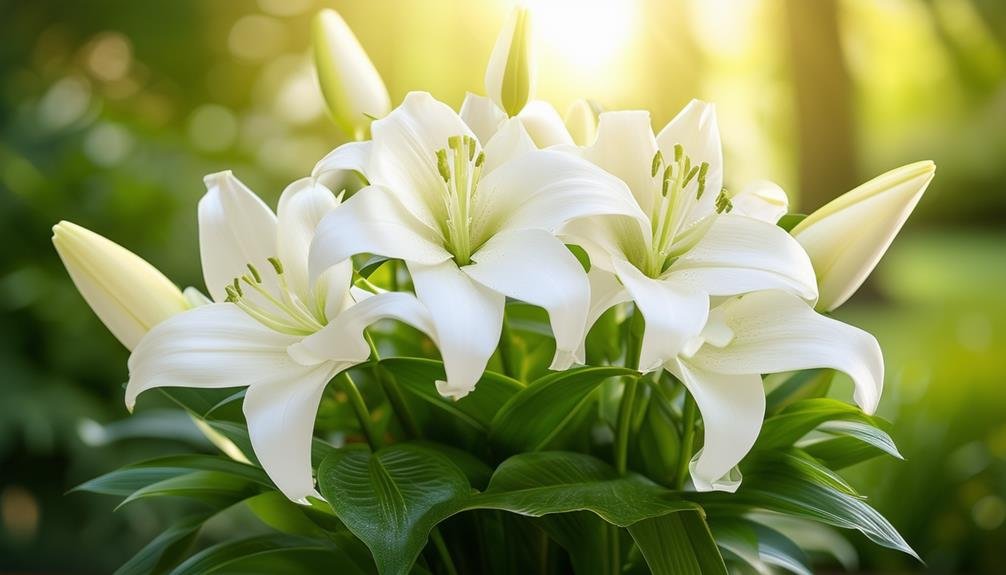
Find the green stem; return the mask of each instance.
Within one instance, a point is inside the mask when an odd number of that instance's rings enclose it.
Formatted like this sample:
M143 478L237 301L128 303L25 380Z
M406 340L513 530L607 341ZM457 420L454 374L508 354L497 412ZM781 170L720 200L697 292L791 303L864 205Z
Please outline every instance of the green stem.
M638 384L638 376L628 376L626 380L619 408L616 433L615 454L615 466L618 473L624 475L627 470L627 460L628 444L632 423L632 413L635 406Z
M515 378L512 362L512 335L509 324L504 315L498 349L504 375Z
M685 481L688 475L688 469L692 454L695 432L695 423L697 412L697 406L694 399L687 389L683 389L685 395L682 418L682 440L681 449L677 472L675 479L675 488L680 491L684 486Z
M372 451L376 451L380 446L375 432L372 425L369 411L361 394L358 388L347 371L343 371L338 378L343 388L356 415L363 433Z
M379 366L380 356L375 342L369 331L365 331L365 338L370 348L373 359L373 366L374 376L379 382L389 401L394 412L408 435L415 438L422 438L422 433L414 418L398 385L396 380Z
M449 575L457 575L457 571L445 542L438 528L434 527L430 534L430 536Z

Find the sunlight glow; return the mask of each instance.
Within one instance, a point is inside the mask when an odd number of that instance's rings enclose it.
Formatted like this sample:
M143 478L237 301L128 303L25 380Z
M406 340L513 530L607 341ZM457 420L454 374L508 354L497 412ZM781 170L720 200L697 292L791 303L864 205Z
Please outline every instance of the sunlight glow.
M635 0L527 0L526 4L531 8L535 23L537 40L544 49L555 52L561 59L581 72L595 72L601 70L624 48L631 36L636 4Z

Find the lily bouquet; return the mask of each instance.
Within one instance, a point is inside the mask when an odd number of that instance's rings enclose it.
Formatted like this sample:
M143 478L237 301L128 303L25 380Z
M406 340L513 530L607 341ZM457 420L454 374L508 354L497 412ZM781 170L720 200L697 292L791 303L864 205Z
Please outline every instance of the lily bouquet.
M285 188L275 213L230 171L209 175L198 209L200 254L207 296L192 287L181 291L147 262L105 238L68 222L55 225L54 244L82 295L131 354L124 402L129 409L150 393L166 395L192 416L221 452L170 456L130 465L81 485L81 490L124 496L124 503L167 496L192 500L191 515L171 526L122 567L119 573L528 573L698 573L810 571L810 553L829 552L848 563L848 552L832 527L857 530L878 544L915 554L897 532L836 471L882 453L900 457L883 421L872 415L881 396L885 364L874 336L827 316L857 290L889 245L934 175L932 162L913 163L873 179L806 217L788 213L786 193L768 181L728 192L714 106L695 100L655 134L647 111L597 112L583 101L563 120L551 105L534 99L529 13L520 7L511 14L490 57L483 96L469 94L458 112L427 93L410 92L393 111L384 83L339 15L327 10L316 18L314 44L319 81L336 123L356 140L334 149L310 174ZM191 545L205 521L238 508L250 509L265 525L212 545ZM852 379L855 405L826 397L835 376Z

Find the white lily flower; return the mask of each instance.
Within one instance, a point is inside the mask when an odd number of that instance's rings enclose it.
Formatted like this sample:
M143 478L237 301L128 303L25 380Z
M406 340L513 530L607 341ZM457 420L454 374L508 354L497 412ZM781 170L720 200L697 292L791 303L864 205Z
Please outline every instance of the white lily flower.
M313 21L312 38L316 71L321 89L331 116L338 126L347 134L359 140L366 137L371 119L385 116L391 109L390 97L381 77L358 40L341 16L332 9L324 9L319 12Z
M129 360L130 377L126 391L126 404L131 410L139 393L155 387L220 388L247 385L243 408L253 449L266 472L284 494L294 501L315 494L310 461L313 424L322 393L329 380L340 372L369 359L370 351L363 330L377 320L394 317L437 337L426 310L413 296L402 293L382 293L355 303L350 295L351 261L331 267L315 281L308 280L308 251L317 222L340 202L327 188L308 177L293 183L282 194L277 215L228 171L205 177L208 191L199 204L200 244L204 278L214 302L174 316L154 327L137 345Z
M488 93L493 102L510 116L517 115L533 95L535 78L532 46L531 13L526 7L518 6L513 9L499 34L490 57L485 76L485 85Z
M740 192L730 197L732 207L731 214L743 215L762 220L775 225L788 211L788 198L784 190L778 185L773 182L765 180L758 180L745 185Z
M881 396L884 373L883 357L877 340L867 332L816 313L804 300L779 290L752 293L727 300L710 312L709 320L700 337L690 343L680 355L667 363L665 368L683 382L694 398L703 418L704 446L692 459L689 472L698 491L718 490L734 492L742 479L735 467L753 446L762 426L765 408L765 394L760 374L765 374L824 367L846 372L855 384L854 399L864 411L873 414Z
M575 354L582 345L589 299L588 281L579 262L552 232L572 219L599 214L621 214L642 228L645 219L622 182L587 162L559 151L537 150L518 118L508 119L484 145L457 113L425 93L410 93L399 108L372 125L373 142L344 145L328 155L314 170L318 177L331 170L355 169L364 174L370 184L322 220L310 252L312 274L362 252L405 260L420 300L429 308L435 323L448 380L436 383L441 394L461 398L474 387L499 341L505 296L543 307L549 314L557 347L552 369L564 369L583 357Z
M548 102L541 100L531 100L516 116L537 148L545 148L558 145L570 146L574 144L574 140L557 110ZM461 117L481 142L488 142L507 120L508 115L489 98L471 93L467 93L459 113Z
M863 283L878 263L918 203L935 173L935 164L929 160L907 165L885 173L840 196L814 212L792 229L791 233L809 254L816 271L820 292L817 310L830 311L846 302Z
M595 143L575 152L623 180L648 218L644 229L618 218L586 218L567 225L561 233L573 243L579 244L591 255L593 282L610 289L594 290L591 318L598 316L611 301L632 300L646 320L638 367L644 372L656 370L679 353L687 341L701 331L706 322L710 296L729 296L766 289L784 289L810 301L816 298L816 284L809 258L797 242L779 227L759 219L731 213L730 197L722 190L722 151L713 106L694 100L655 137L652 131L648 112L637 111L601 113ZM626 293L618 293L619 281ZM603 278L606 273L618 278Z
M70 222L63 221L53 227L53 243L76 287L92 309L111 332L130 351L152 327L172 316L189 308L190 304L180 289L153 266L132 252L98 234Z

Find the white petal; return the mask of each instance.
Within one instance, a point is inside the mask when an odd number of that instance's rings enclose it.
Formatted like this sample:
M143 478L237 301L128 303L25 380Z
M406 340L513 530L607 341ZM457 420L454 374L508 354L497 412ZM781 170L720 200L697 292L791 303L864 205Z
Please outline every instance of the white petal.
M714 296L727 296L768 289L783 289L811 301L817 297L817 287L813 267L805 251L790 235L776 225L745 216L726 214L717 217L703 237L694 247L671 266L666 276L671 281L686 283L701 289Z
M735 492L740 483L740 474L734 468L750 450L758 437L764 418L766 399L761 377L757 374L726 375L705 370L683 361L677 361L667 367L682 381L692 395L702 416L704 432L703 448L698 451L691 461L689 468L696 491L720 491Z
M660 182L660 173L656 178L652 177L652 160L658 149L651 125L649 113L644 111L619 111L602 113L599 118L596 138L593 145L583 151L584 157L625 182L641 207L645 210L650 210L659 192Z
M564 120L567 129L576 146L589 146L593 144L597 133L598 121L597 113L594 107L590 101L582 99L576 99L567 110Z
M518 230L504 232L494 236L472 256L474 264L463 267L462 271L481 284L499 293L543 308L548 312L556 344L556 350L551 369L562 370L571 366L575 358L575 353L583 343L590 300L590 289L586 274L581 264L562 242L549 233L541 230Z
M844 303L863 283L877 264L918 203L935 173L935 165L927 160L904 166L881 175L832 201L809 216L793 229L792 233L810 254L820 283L821 298L817 308L829 312Z
M437 333L428 310L413 295L400 292L386 292L368 297L349 307L334 318L320 331L291 346L288 351L294 360L304 365L313 365L327 361L334 361L349 366L367 361L370 355L370 348L364 336L364 329L381 319L395 319L406 323L424 332L437 342Z
M657 142L665 158L673 158L673 148L675 144L682 144L685 152L692 160L693 166L707 161L709 166L706 178L706 192L698 202L693 202L687 222L693 222L714 211L715 200L723 184L723 160L720 136L714 105L698 100L692 100L678 115L673 118L657 136ZM697 186L693 181L691 187Z
M587 332L591 329L600 316L612 307L618 304L631 301L631 297L628 292L618 279L615 274L593 265L587 274L590 287L590 304L586 324ZM577 363L585 363L585 348L582 343L576 354Z
M437 389L443 395L457 399L469 393L479 380L498 343L501 331L505 300L504 296L477 283L461 271L452 260L435 265L409 264L409 270L412 276L418 298L428 309L432 315L446 372L447 382L437 381Z
M253 449L263 468L279 489L291 500L302 501L309 495L317 496L312 477L311 453L314 425L321 397L327 383L338 370L330 364L323 364L309 370L305 370L296 376L259 382L249 387L244 399L243 408Z
M252 385L258 382L294 377L305 372L305 368L291 360L285 349L298 339L294 336L282 334L264 326L229 302L201 306L172 317L156 326L140 341L128 361L130 376L126 391L126 404L131 410L138 394L150 388L169 387L219 388Z
M755 218L775 225L788 211L788 198L784 190L778 185L773 182L765 180L757 180L749 183L738 193L731 197L732 208L730 213L736 215L742 215Z
M723 374L771 373L816 368L831 368L848 373L855 385L855 400L867 414L875 411L882 391L884 372L883 356L877 340L867 332L819 314L797 297L780 291L765 291L734 298L717 307L711 314L710 321L722 321L733 333L733 339L724 347L704 346L689 361L694 365Z
M347 171L355 172L366 178L371 155L372 145L371 140L361 142L350 142L342 145L330 152L316 164L312 172L312 176L318 179L326 186L334 186L340 183Z
M647 277L628 262L615 259L614 264L616 273L645 318L645 325L638 369L643 372L653 371L677 356L691 339L700 334L708 316L709 302L707 293L688 286Z
M568 154L549 150L537 150L522 155L498 168L484 177L479 186L480 196L475 226L496 229L542 229L553 232L568 221L590 215L624 215L634 219L638 228L649 230L649 223L623 182L586 161Z
M279 258L283 264L285 277L300 299L306 302L310 300L310 293L308 279L308 253L318 224L324 216L337 206L339 202L329 189L312 178L308 177L295 181L285 189L280 198L277 211L278 229L277 247ZM344 282L348 288L349 279Z
M484 146L497 131L499 127L507 118L506 114L490 98L467 92L459 114L479 140Z
M573 140L557 110L550 103L540 100L534 100L527 103L520 113L516 116L524 126L534 142L539 148L543 148L556 145L574 145Z
M436 151L448 147L448 138L458 135L475 136L463 120L448 106L434 99L430 94L423 92L410 92L401 105L384 118L372 123L373 147L367 176L371 184L385 186L413 215L432 229L438 228L436 222L445 220L443 196L444 182L437 169Z
M229 171L207 175L204 180L208 190L199 203L199 240L204 279L208 290L215 301L223 301L226 297L225 288L235 278L248 273L247 265L251 264L261 269L270 269L268 258L277 256L276 216L264 203Z
M442 262L452 257L442 246L443 240L413 216L385 189L374 185L362 189L323 218L318 226L309 256L311 277L315 277L332 266L344 262L353 255L365 253L403 259L407 261L429 264Z
M488 174L504 163L526 153L537 149L521 122L514 117L505 121L485 146L485 163L483 167L483 174Z

